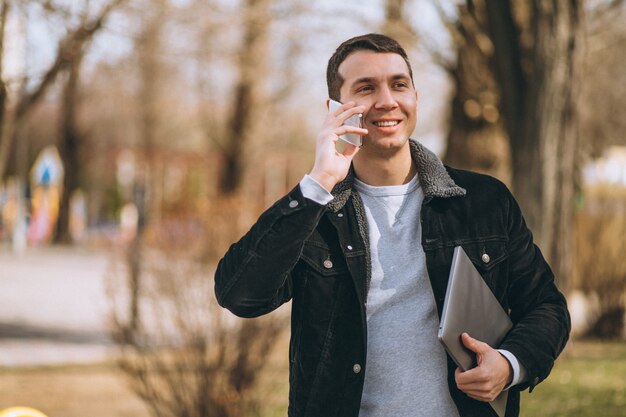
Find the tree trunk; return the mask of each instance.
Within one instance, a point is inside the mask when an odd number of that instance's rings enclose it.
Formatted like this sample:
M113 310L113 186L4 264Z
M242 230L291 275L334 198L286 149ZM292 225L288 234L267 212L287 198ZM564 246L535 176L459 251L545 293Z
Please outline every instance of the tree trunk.
M263 100L262 88L266 77L265 60L268 53L267 38L271 22L270 11L272 0L246 0L244 14L244 33L241 47L238 56L239 78L236 85L234 95L234 103L228 123L227 136L223 149L224 162L219 177L219 192L224 195L232 195L239 191L243 182L245 171L246 149L254 133L255 123L258 119Z
M521 143L515 145L518 152L514 157L516 192L522 206L532 213L531 223L538 232L538 239L560 282L561 286L565 286L572 271L573 216L575 188L578 183L579 169L578 139L576 128L576 112L574 98L578 90L577 73L578 47L581 30L580 20L582 14L580 2L573 0L550 2L536 2L535 7L535 40L533 77L528 81L529 86L522 126L523 136ZM522 159L532 154L531 166L526 168ZM537 191L529 190L526 184L542 184Z
M467 8L460 8L455 30L462 40L458 48L456 66L449 71L455 86L455 92L451 104L451 120L444 160L447 164L460 168L473 170L493 175L507 182L509 181L509 148L499 109L500 103L500 92L491 65L493 46L486 35L486 25L483 8L471 11Z
M1 4L0 15L0 133L5 129L6 110L8 99L8 94L4 77L3 69L4 65L4 53L5 49L4 47L6 22L9 9L9 4L8 0L3 0ZM4 153L0 149L0 156ZM0 146L2 146L1 141Z
M66 56L67 78L62 97L61 131L59 147L59 151L64 167L64 174L59 209L59 215L54 235L54 242L68 244L72 242L72 238L70 230L71 196L79 187L82 170L80 159L80 135L76 118L79 92L80 74L83 60L88 44L93 39L94 31L89 34L79 36L67 47ZM117 2L112 2L103 9L103 14L95 24L100 27L104 19ZM89 30L91 24L85 16L80 27L85 31Z
M140 299L142 291L143 256L144 238L145 230L155 211L155 203L152 197L155 193L156 179L154 152L158 129L159 111L158 107L159 95L158 87L161 74L161 64L158 58L158 54L161 49L161 31L166 13L166 4L165 0L160 0L154 3L153 14L148 17L137 44L139 70L141 75L142 84L139 93L139 99L141 107L140 126L141 141L137 152L140 156L133 183L132 201L137 211L137 222L135 235L127 248L128 284L130 293L127 329L127 337L133 337L140 325Z
M4 78L5 40L6 30L6 26L10 4L9 0L3 0L1 4L0 15L0 179L1 181L6 170L8 155L11 153L12 141L14 133L14 124L9 113L9 100L7 87Z
M383 33L398 41L405 49L409 54L416 40L416 35L404 13L405 7L405 0L385 0L385 20L382 29Z
M77 27L72 30L63 38L59 42L56 57L52 64L45 72L41 80L32 91L25 94L18 98L16 108L12 113L12 117L6 117L6 112L0 131L0 179L4 177L8 158L15 138L15 133L19 131L21 125L26 117L45 95L60 73L68 67L76 57L75 52L82 50L83 46L90 41L93 37L102 27L109 14L125 0L112 0L103 6L98 15L93 18L83 22ZM4 1L3 8L9 3Z
M513 189L530 227L535 233L536 238L563 285L571 274L571 264L574 191L579 179L574 97L577 81L576 64L578 39L580 35L581 3L575 0L536 1L531 4L516 4L517 7L527 7L529 19L527 30L534 41L530 54L529 70L524 70L524 57L513 16L512 3L508 1L486 2L490 36L494 44L495 54L494 67L502 95L502 107L512 150Z
M80 72L85 50L76 51L76 57L71 63L65 87L63 93L63 100L61 120L61 139L59 145L59 151L64 168L63 186L61 192L58 221L56 227L54 238L54 243L72 243L72 237L70 231L70 205L72 193L78 189L81 175L80 150L80 136L77 125L76 118Z

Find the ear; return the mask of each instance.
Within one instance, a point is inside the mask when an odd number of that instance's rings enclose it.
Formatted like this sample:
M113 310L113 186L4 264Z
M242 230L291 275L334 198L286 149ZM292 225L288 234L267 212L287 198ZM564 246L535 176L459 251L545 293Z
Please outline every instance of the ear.
M327 110L330 110L330 98L327 98L326 100L326 104Z

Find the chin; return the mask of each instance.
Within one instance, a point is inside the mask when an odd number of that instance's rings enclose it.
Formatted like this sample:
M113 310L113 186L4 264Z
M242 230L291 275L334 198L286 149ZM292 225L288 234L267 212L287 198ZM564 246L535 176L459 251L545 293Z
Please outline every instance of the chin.
M384 137L382 138L369 138L363 143L367 146L368 145L381 149L390 149L402 148L408 142L408 138L388 137Z

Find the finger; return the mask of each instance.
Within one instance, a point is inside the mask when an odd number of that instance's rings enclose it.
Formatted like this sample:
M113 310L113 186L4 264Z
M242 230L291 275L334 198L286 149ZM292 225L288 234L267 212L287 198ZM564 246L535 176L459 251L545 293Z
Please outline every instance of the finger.
M462 341L464 345L474 353L482 353L486 351L489 346L485 343L473 338L467 333L462 333Z
M457 382L457 387L464 391L473 391L484 392L494 389L494 384L490 381L481 381L475 380L473 381L469 381L465 382L463 381Z
M340 106L336 108L329 112L329 114L336 117L337 116L349 109L355 106L357 104L353 101L349 101L349 102L344 103Z
M479 401L486 402L490 402L494 401L497 396L493 395L485 394L480 394L466 393L469 397Z
M458 385L462 385L467 386L478 383L480 384L484 383L489 380L489 374L483 369L479 367L476 367L469 370L463 372L459 370L458 374L455 371L455 380Z
M364 105L360 105L358 106L352 107L343 112L339 114L335 117L335 122L337 125L341 125L345 123L351 117L357 115L362 115L365 110L365 106Z
M348 110L349 110L356 106L356 103L353 101L349 101L345 103L344 103L340 106L334 108L328 112L328 116L331 117L337 117Z
M455 371L455 381L457 384L466 382L466 377L462 374L466 373L460 369L462 368L457 367Z
M460 390L469 396L473 398L478 399L482 401L492 401L497 395L501 391L494 387L489 384L475 384L471 386L458 386L459 390Z
M488 389L480 389L463 391L469 396L475 399L482 401L490 402L494 400L500 393L502 391L494 388Z
M342 125L334 129L333 128L333 133L338 136L348 133L358 134L359 135L363 136L368 134L368 130L363 128L359 128L354 126L346 125Z
M481 400L490 400L490 398L494 398L503 388L490 379L488 378L486 379L466 381L461 380L457 380L457 386L460 390L468 395L479 397L481 397Z

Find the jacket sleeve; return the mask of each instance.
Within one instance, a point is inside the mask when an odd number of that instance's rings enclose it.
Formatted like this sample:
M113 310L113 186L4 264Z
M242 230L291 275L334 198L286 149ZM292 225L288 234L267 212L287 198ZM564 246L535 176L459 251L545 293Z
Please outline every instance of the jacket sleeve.
M215 275L215 292L218 303L240 317L256 317L272 311L291 298L292 294L291 272L299 260L305 242L317 225L325 210L325 206L303 197L299 184L284 197L263 213L249 231L237 242L231 246L219 263Z
M512 195L508 192L508 223L509 233L510 277L508 293L512 320L515 324L499 348L512 352L527 371L526 381L519 385L520 390L530 386L530 391L548 376L557 357L564 348L569 336L570 328L570 319L565 298L556 286L554 280L554 275L538 248L533 242L532 235L524 220L519 206Z

